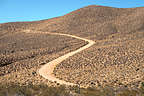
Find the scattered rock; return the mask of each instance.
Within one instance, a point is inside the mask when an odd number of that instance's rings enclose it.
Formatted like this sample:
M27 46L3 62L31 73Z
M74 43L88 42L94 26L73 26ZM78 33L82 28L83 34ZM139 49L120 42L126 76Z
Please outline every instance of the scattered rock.
M141 69L137 68L136 71L139 71Z
M36 72L32 72L32 75L36 75Z
M39 65L45 65L47 63L43 62Z

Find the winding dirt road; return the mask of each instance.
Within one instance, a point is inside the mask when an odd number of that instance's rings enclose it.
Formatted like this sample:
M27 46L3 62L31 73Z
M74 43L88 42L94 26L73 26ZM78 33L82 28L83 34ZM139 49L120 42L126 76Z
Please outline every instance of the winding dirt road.
M72 37L78 39L83 40L87 42L88 42L88 44L74 51L68 53L64 55L59 57L56 59L55 59L41 67L39 70L39 74L46 79L50 80L48 81L56 82L60 84L69 85L73 86L76 85L76 84L64 81L59 79L55 77L53 73L54 69L57 65L71 56L72 56L77 53L80 52L85 49L90 47L91 46L95 43L94 41L83 38L76 36L67 34L55 33L50 33L48 34L56 35L60 35Z
M46 79L50 80L48 81L56 82L62 85L69 85L73 86L78 84L76 84L72 83L61 80L60 79L55 77L53 73L54 70L57 65L61 63L61 62L65 60L71 56L72 56L77 53L82 51L83 50L84 50L88 48L93 45L94 45L95 42L94 41L83 38L77 36L66 34L59 33L55 33L45 32L46 33L42 33L44 34L59 35L66 36L78 39L83 40L87 42L88 42L88 44L74 51L68 53L64 55L59 57L56 59L55 59L44 65L38 70L39 74ZM25 30L26 33L30 33L30 30ZM43 32L38 32L41 33Z

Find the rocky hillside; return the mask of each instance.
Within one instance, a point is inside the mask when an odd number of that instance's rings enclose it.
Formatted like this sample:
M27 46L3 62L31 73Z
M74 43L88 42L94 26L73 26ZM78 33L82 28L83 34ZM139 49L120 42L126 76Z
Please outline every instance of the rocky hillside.
M65 33L77 35L97 41L96 42L96 44L92 47L74 56L63 62L56 68L55 73L58 78L71 82L75 83L80 82L85 85L89 85L93 84L97 86L100 85L119 85L117 86L126 85L134 85L139 86L139 83L143 81L144 79L143 75L144 65L144 48L143 50L144 44L144 14L143 12L144 8L127 8L129 9L121 8L117 8L94 6L87 6L89 7L82 8L73 12L70 13L60 18L60 20L58 24L60 24L65 27L55 30L57 31ZM69 70L73 70L72 72ZM40 29L43 30L45 29Z
M90 48L70 58L63 62L57 67L55 71L55 75L59 78L67 81L76 83L77 82L83 81L82 84L87 84L91 85L91 83L97 85L111 84L118 85L137 84L144 80L143 74L144 66L144 11L144 7L134 8L116 8L100 6L92 5L77 10L63 16L46 20L30 22L17 22L0 24L0 42L7 41L8 36L14 36L22 37L22 34L19 33L27 31L31 33L35 33L42 32L42 33L49 32L53 32L71 34L90 39L95 41L97 43ZM84 42L80 41L80 46L77 46L77 48L85 44ZM3 51L6 45L4 43L1 47ZM50 40L45 37L44 35L44 40ZM15 53L12 48L11 54ZM29 48L30 51L31 47L28 46L25 49ZM76 48L69 47L71 50ZM41 43L43 47L47 46ZM74 45L71 43L74 47L79 44ZM15 50L19 50L18 46ZM5 69L2 65L1 69ZM37 37L41 39L41 36ZM69 71L73 69L73 72ZM36 42L32 45L37 44ZM32 41L36 39L31 39ZM19 42L20 46L22 44ZM12 46L11 44L6 44ZM0 53L5 53L4 51ZM9 53L8 50L6 53ZM62 44L62 42L58 45ZM11 39L14 40L16 39ZM43 42L45 41L40 41ZM11 47L14 48L16 47ZM26 53L29 54L31 53ZM82 73L80 74L77 73Z

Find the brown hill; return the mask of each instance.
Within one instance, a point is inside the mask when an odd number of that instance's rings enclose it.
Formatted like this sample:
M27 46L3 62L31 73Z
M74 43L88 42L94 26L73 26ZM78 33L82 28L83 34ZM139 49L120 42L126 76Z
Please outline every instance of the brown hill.
M96 41L96 44L92 47L74 56L63 62L56 68L55 72L56 76L67 81L76 83L78 81L83 80L82 84L91 84L92 81L95 85L102 84L100 85L109 84L117 84L121 85L122 84L126 85L127 84L131 84L143 81L144 77L143 76L144 68L143 63L144 65L144 29L144 12L143 14L144 9L143 7L135 8L116 8L100 6L92 5L93 6L88 6L77 10L63 16L46 20L31 22L26 22L6 23L0 25L0 38L9 36L8 34L13 34L20 33L28 29L32 33L36 33L40 31L43 32L51 32L64 33L71 34L83 37ZM78 75L79 72L82 75ZM71 71L68 70L75 70Z

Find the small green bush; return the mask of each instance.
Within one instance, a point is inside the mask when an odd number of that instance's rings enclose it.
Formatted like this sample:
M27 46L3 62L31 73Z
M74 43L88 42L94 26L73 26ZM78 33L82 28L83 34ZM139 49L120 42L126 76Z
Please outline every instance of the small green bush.
M144 82L142 82L141 84L141 88L142 86L144 89Z

